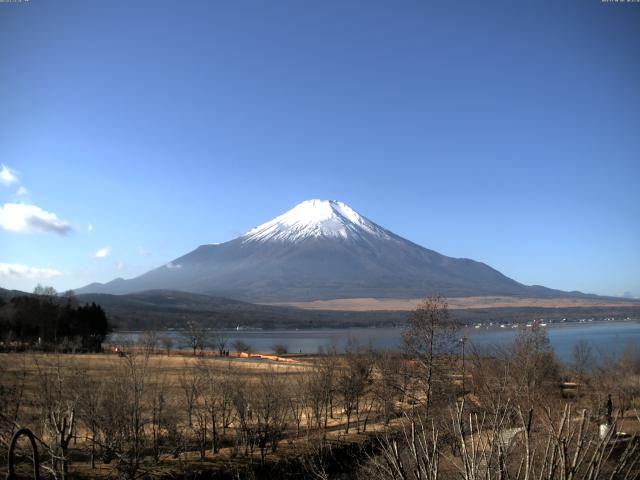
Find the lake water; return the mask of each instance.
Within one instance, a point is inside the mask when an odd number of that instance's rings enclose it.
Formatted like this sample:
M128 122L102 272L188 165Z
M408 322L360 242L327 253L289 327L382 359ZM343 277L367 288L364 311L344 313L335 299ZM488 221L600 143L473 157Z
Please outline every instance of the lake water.
M339 351L343 351L350 339L362 345L371 345L376 348L385 349L400 348L402 327L394 328L307 329L295 330L230 330L225 332L228 339L227 345L231 348L236 340L240 340L250 345L255 352L272 352L275 344L285 345L290 353L316 353L321 349L326 349L334 345ZM574 346L579 340L585 340L591 345L594 354L607 355L619 355L631 341L640 352L640 321L616 321L549 324L546 328L552 345L558 357L566 361L571 360ZM465 328L460 335L468 338L468 343L477 347L506 345L514 339L517 329L493 327L487 328ZM171 335L174 339L174 347L187 347L183 335L178 331L160 332L160 336ZM141 332L121 332L112 335L111 340L118 340L114 337L124 336L135 343Z

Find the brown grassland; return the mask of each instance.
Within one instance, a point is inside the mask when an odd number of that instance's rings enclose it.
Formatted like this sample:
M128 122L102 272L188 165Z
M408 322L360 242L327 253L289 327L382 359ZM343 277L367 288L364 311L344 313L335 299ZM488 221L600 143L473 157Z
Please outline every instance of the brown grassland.
M454 297L448 298L448 305L450 309L507 308L539 307L548 308L597 307L622 307L638 305L638 301L619 299L593 298L578 298L574 297L560 298L535 298L496 296L477 296L475 297ZM305 302L293 302L277 304L313 310L362 311L413 311L419 304L422 299L372 298L346 298L344 299L320 300Z
M0 475L8 472L7 449L13 432L27 426L37 437L42 475L51 478L319 478L365 478L369 480L508 479L634 479L640 474L640 356L632 344L620 358L593 360L587 345L579 345L570 366L557 363L543 328L523 329L507 349L462 354L457 345L456 326L441 299L428 299L411 315L403 352L378 352L350 344L345 353L328 352L312 356L292 356L284 361L219 355L201 350L176 351L159 347L157 337L149 335L141 345L121 347L119 353L71 354L28 352L0 354ZM24 475L30 468L30 453L21 440L15 467Z

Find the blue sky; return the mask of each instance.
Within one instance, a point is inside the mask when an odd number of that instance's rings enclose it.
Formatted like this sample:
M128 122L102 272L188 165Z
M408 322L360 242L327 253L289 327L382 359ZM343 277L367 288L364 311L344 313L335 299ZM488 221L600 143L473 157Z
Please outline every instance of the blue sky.
M523 283L612 295L640 291L640 4L603 3L599 0L515 2L348 1L115 1L104 2L35 0L0 4L0 176L0 286L30 290L38 281L62 289L139 274L205 244L228 240L310 198L340 199L371 219L410 240L448 255L481 260Z

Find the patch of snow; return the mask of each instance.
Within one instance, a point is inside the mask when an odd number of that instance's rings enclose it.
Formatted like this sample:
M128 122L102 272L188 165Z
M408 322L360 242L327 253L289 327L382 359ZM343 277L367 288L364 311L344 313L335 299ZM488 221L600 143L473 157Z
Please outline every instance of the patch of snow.
M333 200L308 200L297 205L287 212L247 232L243 237L243 242L264 241L274 240L295 242L308 238L326 237L347 239L352 238L360 238L364 236L373 236L389 240L391 233L362 216L346 204Z

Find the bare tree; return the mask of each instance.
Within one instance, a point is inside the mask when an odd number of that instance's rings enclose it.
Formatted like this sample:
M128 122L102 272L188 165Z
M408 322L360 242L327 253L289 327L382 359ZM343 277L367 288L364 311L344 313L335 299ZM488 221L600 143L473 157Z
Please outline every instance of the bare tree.
M235 376L230 379L229 386L231 390L231 401L235 414L235 418L237 422L236 435L236 449L242 445L245 447L244 454L248 455L253 452L254 444L253 414L251 405L249 400L252 396L251 394L256 392L252 390L246 379L240 376Z
M636 342L630 339L625 347L619 362L619 371L624 372L619 391L618 390L620 416L624 418L625 411L630 409L635 405L638 398L640 398L640 352Z
M518 419L514 425L509 421L507 404L496 410L503 413L495 415L480 415L466 412L463 401L452 406L450 414L459 461L445 454L443 439L433 424L428 425L415 418L408 420L399 436L383 436L381 454L373 456L365 467L363 477L375 480L434 480L456 478L463 480L571 480L626 479L639 478L640 443L636 437L621 444L615 437L612 429L604 436L600 436L595 426L587 421L588 413L583 409L576 415L569 406L558 412L547 410L538 418L531 410L524 412L517 406Z
M448 383L445 376L449 373L451 362L451 355L456 345L458 325L450 316L446 300L439 296L425 298L412 313L408 320L408 326L402 334L406 350L418 365L418 381L422 384L427 412L433 401L434 394L440 393Z
M626 411L636 404L640 394L640 359L634 342L630 341L625 347L620 356L615 352L602 356L593 370L592 381L590 392L593 397L594 406L601 406L609 394L614 398L617 409L623 418Z
M151 436L153 457L156 463L160 461L161 447L165 424L165 417L167 410L166 384L163 378L162 380L155 382L150 390L149 395L151 399L150 405L151 417L149 424L149 428Z
M110 461L114 458L118 460L117 469L121 476L130 479L136 478L139 472L146 448L146 426L149 420L145 403L151 380L148 369L149 363L149 357L148 352L142 355L128 354L119 359L119 364L115 366L112 376L104 393L99 420L105 461Z
M25 404L25 386L27 378L27 368L23 361L19 368L14 369L10 369L4 364L0 362L0 452L2 458L6 458L6 452L4 447L9 444L10 439L16 430L22 419Z
M510 351L498 348L485 348L481 350L473 347L468 358L468 370L470 374L470 386L472 394L477 398L483 410L495 415L499 412L503 405L515 396L514 392L513 375L517 375L517 369Z
M278 443L281 438L286 425L287 402L283 395L286 390L284 385L283 376L273 369L269 369L268 371L260 376L258 387L258 394L253 396L252 411L256 421L256 426L255 431L261 455L261 462L264 464L267 447L270 446L272 453L276 451Z
M581 339L574 345L573 352L573 368L577 377L580 381L584 382L590 369L592 363L594 359L591 345L585 339Z
M227 432L234 419L234 413L233 402L235 378L235 371L232 367L231 362L229 362L228 367L218 372L218 388L219 411L223 437Z
M335 380L336 360L334 355L325 355L320 357L314 365L313 368L306 377L306 389L309 413L307 422L311 421L315 429L319 431L323 431L327 428L328 418L332 416L333 400L335 392Z
M91 446L90 455L91 468L95 470L95 464L97 449L99 442L98 438L100 425L99 419L101 406L102 405L105 386L103 379L94 379L87 375L83 375L81 381L78 409L79 413L78 417L83 424L89 436L88 440Z
M192 321L188 321L185 329L181 332L187 344L193 351L193 355L196 356L199 349L202 352L205 346L206 340L206 331L199 323Z
M183 405L187 417L187 421L189 428L193 428L193 418L194 412L198 398L199 384L202 380L198 371L194 368L190 367L185 359L184 367L180 376L179 377L178 382L182 395Z
M138 345L142 348L143 352L150 354L154 354L158 344L158 335L157 331L153 330L149 330L142 332L138 340Z
M46 433L53 443L49 447L51 459L51 466L50 471L57 479L58 475L62 480L68 479L68 470L69 458L68 453L70 441L74 438L77 420L76 415L78 404L77 378L75 376L82 375L78 369L62 364L59 356L55 356L55 363L51 365L35 361L41 393L36 399Z
M166 335L162 337L161 342L166 352L167 356L170 356L172 347L173 347L174 342L172 337L168 335Z
M289 381L286 396L291 414L296 426L296 437L300 437L302 420L305 415L305 409L307 397L305 390L306 384L304 375L299 374L294 374L294 379ZM309 417L307 414L307 424L309 421Z
M218 328L211 333L211 339L213 346L218 352L219 356L224 356L227 348L228 337L225 331L220 328Z
M391 419L396 416L397 411L396 404L403 399L408 386L406 366L407 362L398 353L389 351L383 351L375 357L375 371L377 374L377 378L373 385L373 389L372 393L378 409L381 413L384 419L385 424L388 424Z
M366 432L369 420L374 409L377 405L377 400L374 394L374 385L376 382L373 372L376 362L377 353L369 348L362 352L358 361L360 372L367 372L361 378L363 383L363 387L355 409L357 431Z
M206 376L206 372L203 372L198 369L198 380L196 383L196 398L194 411L195 419L193 427L201 460L205 460L207 448L210 424L209 422L211 410L211 397L209 397L209 387Z
M33 293L35 295L47 297L57 297L58 293L54 287L48 286L44 286L40 284L36 284L38 285L34 288Z
M373 364L369 355L354 345L349 345L344 357L345 361L343 365L338 369L337 383L336 387L342 401L342 410L346 417L345 433L348 434L352 415L360 410L360 404L370 383Z
M202 396L205 409L209 417L211 429L211 449L213 454L217 453L219 443L218 424L220 423L221 413L220 403L221 396L219 391L222 383L215 370L209 362L202 362L199 366L203 380L200 386L202 390Z
M511 381L516 390L515 394L521 402L525 402L525 408L528 409L540 404L546 397L548 393L558 385L559 375L559 368L545 328L534 322L531 327L521 327L511 347L512 363L518 367L511 369Z

